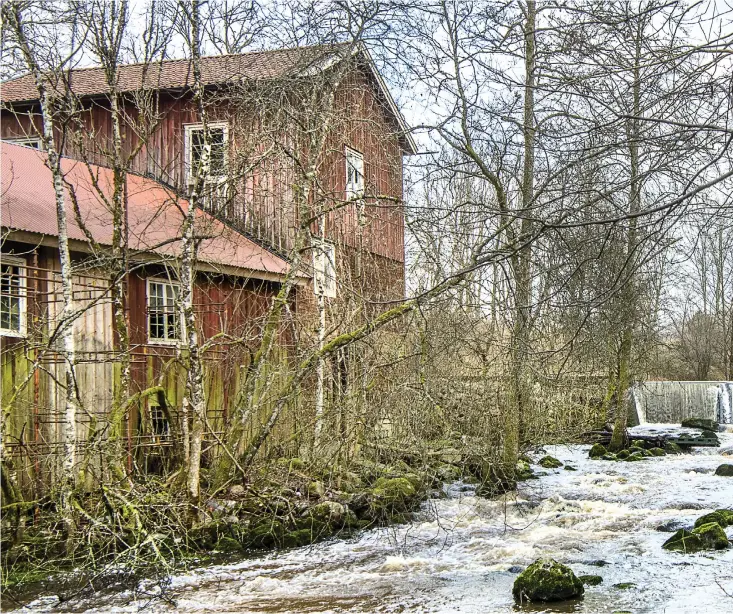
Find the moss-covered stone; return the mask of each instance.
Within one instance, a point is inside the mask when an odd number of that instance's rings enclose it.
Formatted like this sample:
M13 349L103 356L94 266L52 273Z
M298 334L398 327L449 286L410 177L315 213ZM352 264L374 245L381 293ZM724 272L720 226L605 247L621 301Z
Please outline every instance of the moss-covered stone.
M667 540L663 543L662 548L667 550L688 553L692 553L697 552L703 549L702 541L698 535L694 535L689 531L685 529L679 529Z
M718 466L714 474L718 476L729 477L733 477L733 464L722 464Z
M224 536L219 539L216 544L214 550L224 553L229 553L238 552L242 550L242 545L235 539L231 537Z
M611 461L617 461L619 460L616 454L612 453L608 453L603 455L602 460Z
M577 471L577 468L573 466L565 464L567 465L564 466L564 470L569 471Z
M643 457L647 458L648 457L653 457L654 455L651 451L646 449L642 449L641 452Z
M650 449L650 453L651 452L653 456L664 456L667 454L663 448L657 447L655 447Z
M573 572L570 568L552 559L539 559L533 563L516 578L513 587L513 596L518 603L531 602L549 602L566 600L582 596L584 592L584 587L582 582Z
M529 465L530 464L524 461L520 460L517 463L515 470L515 479L518 481L523 481L531 479L536 479L534 472Z
M280 520L274 519L263 519L251 527L248 537L248 546L256 548L265 548L279 546L282 544L284 534L286 533L284 525Z
M538 464L542 467L548 469L552 469L562 467L563 463L557 459L551 456L545 456L539 460Z
M645 458L642 452L638 450L636 450L627 456L625 459L628 462L635 462L643 460Z
M589 458L593 459L597 459L601 458L608 453L608 452L605 446L599 443L596 443L590 448L589 453Z
M581 575L577 578L586 586L595 586L599 585L603 582L603 578L598 575Z
M308 529L296 529L296 530L288 532L283 535L282 544L284 548L289 548L308 545L314 542L320 535L314 533Z
M726 534L722 527L716 522L711 522L700 525L691 532L685 529L681 529L663 544L663 549L688 553L692 553L704 550L716 550L728 548L729 544Z
M616 453L617 460L625 460L630 456L631 452L627 449L623 449Z
M716 522L709 522L701 525L693 529L692 534L699 537L705 549L721 550L726 548L730 545L725 532L721 526Z
M674 442L670 441L666 441L664 447L665 452L668 454L682 454L683 452L682 448Z
M632 440L630 444L630 448L643 449L641 450L645 449L645 445L643 441L641 440Z
M733 511L721 509L708 514L706 514L697 519L694 526L696 528L708 523L715 522L724 528L730 525L733 525Z
M681 427L700 429L706 431L718 431L719 426L717 422L711 419L693 418L682 420Z
M614 588L621 590L628 590L636 587L636 583L626 582L624 583L618 583L613 585Z

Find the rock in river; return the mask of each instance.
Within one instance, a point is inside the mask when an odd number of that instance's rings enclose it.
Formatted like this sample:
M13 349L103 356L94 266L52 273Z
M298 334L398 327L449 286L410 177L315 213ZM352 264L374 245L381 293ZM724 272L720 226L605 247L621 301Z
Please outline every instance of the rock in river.
M733 464L722 464L715 470L715 475L727 477L733 477Z
M562 467L563 463L557 459L551 456L545 456L539 460L538 464L544 468L549 469Z
M583 595L584 591L583 583L573 572L570 568L554 560L555 559L538 559L516 578L513 587L513 596L518 603L531 602L547 602L568 600Z
M718 431L719 426L717 422L713 420L709 419L695 418L689 418L681 422L682 427L699 429L706 431Z
M716 521L701 525L690 532L685 529L681 529L663 544L663 548L669 550L687 553L692 553L704 550L718 550L727 548L729 544L726 534L722 527L716 523Z

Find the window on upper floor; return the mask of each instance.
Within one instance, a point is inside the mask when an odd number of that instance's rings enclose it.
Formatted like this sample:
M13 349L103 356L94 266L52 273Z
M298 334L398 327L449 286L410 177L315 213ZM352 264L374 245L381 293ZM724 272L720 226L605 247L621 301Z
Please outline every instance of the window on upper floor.
M322 294L326 297L332 298L336 297L336 274L335 251L335 245L322 239L313 238L313 245L314 291L316 295Z
M158 279L147 279L147 308L148 338L151 343L162 344L172 344L178 341L180 337L179 316L177 302L179 291L179 285L166 280Z
M12 138L2 138L3 141L36 149L41 150L43 149L42 141L40 137L16 137Z
M363 197L364 193L364 160L362 154L350 148L346 148L346 196L347 200L358 199Z
M209 123L210 144L209 170L205 177L206 181L220 181L226 178L227 172L229 131L227 123ZM203 124L193 124L185 126L185 137L186 169L187 181L189 185L193 183L202 160L205 144Z
M1 255L0 260L0 334L7 336L24 336L26 331L26 294L25 263L24 259Z

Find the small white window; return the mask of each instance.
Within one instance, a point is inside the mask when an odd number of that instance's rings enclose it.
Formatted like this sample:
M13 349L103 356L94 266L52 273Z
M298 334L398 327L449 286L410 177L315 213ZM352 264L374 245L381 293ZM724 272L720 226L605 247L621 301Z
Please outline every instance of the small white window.
M7 138L3 139L4 141L18 145L29 147L40 150L43 150L42 141L39 137L18 137L16 138Z
M209 170L205 177L206 181L218 181L226 178L227 174L228 148L228 125L224 123L209 123L210 144ZM185 125L186 176L189 184L193 183L200 164L204 149L204 132L202 124Z
M147 307L148 335L150 343L175 343L180 337L179 316L177 304L179 289L178 285L165 280L149 279L147 283Z
M362 154L349 148L346 148L346 196L347 200L358 199L363 197L364 193L364 162Z
M21 337L25 335L26 331L26 280L25 263L23 259L0 255L0 335Z
M316 295L322 294L326 297L332 298L336 297L336 278L335 247L333 243L320 239L313 239L313 246L314 291Z

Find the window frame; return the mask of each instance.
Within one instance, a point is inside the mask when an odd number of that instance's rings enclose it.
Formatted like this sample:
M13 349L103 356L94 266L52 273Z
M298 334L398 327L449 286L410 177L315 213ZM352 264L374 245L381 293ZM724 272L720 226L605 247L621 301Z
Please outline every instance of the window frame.
M347 201L354 200L358 200L364 198L365 188L365 175L364 156L362 152L347 146L345 149L345 193ZM352 158L359 160L361 164L361 185L352 186L349 181L349 174ZM358 174L359 171L355 166L355 170Z
M19 302L19 326L18 330L2 328L0 325L0 336L19 338L25 338L27 335L27 283L26 276L27 264L26 259L20 257L0 254L0 266L7 264L18 267L19 271L18 275L19 279L19 294L18 298Z
M9 143L26 147L30 147L39 151L44 151L43 143L42 139L37 136L29 136L27 137L11 137L3 138L2 140ZM30 143L35 143L38 147L33 147Z
M313 272L314 294L317 296L322 293L324 297L331 298L336 298L337 292L336 244L324 239L314 237L312 241L313 263ZM319 258L326 258L330 266L320 267L319 262ZM332 272L332 276L328 274Z
M203 131L203 123L193 123L191 124L184 124L184 134L185 176L187 185L192 185L194 180L192 173L193 166L192 161L193 149L192 136L195 131ZM211 175L203 179L206 182L222 182L227 178L228 174L229 130L229 124L226 122L208 122L209 129L223 129L224 149L225 149L224 162L224 171L222 175Z
M149 345L177 345L183 338L182 330L180 322L180 316L176 303L178 298L174 296L174 314L178 329L178 334L174 337L157 338L151 336L151 323L150 319L151 313L151 284L159 284L180 290L181 284L170 279L158 277L148 277L146 280L146 334L147 340ZM166 335L167 333L167 325L166 327Z

